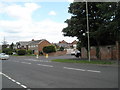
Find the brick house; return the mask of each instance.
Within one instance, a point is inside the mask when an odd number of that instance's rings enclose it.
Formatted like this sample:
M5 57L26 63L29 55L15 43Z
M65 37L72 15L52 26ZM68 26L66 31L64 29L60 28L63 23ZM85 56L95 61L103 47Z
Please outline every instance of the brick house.
M75 39L73 42L69 43L64 40L60 41L58 41L60 42L56 44L60 47L64 47L65 49L76 48L77 42Z
M43 47L51 45L51 43L44 39L40 39L42 40L32 40L28 45L28 49L32 50L34 54L39 54L44 51L42 50L43 48Z

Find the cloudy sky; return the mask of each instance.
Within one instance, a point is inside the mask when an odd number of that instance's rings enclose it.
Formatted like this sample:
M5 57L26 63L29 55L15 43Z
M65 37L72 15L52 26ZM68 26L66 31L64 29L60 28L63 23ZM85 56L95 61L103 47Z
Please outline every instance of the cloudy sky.
M68 18L70 18L71 15L68 13L68 9L69 5L72 0L70 0L66 2L6 2L0 2L0 44L2 44L1 41L2 43L4 36L8 43L15 43L19 41L28 41L33 39L37 40L41 39L45 39L51 42L52 44L52 42L56 43L62 40L66 40L68 42L72 42L73 40L77 40L75 39L77 38L65 37L61 34L64 34L61 32L63 28L67 26L67 24L63 22Z

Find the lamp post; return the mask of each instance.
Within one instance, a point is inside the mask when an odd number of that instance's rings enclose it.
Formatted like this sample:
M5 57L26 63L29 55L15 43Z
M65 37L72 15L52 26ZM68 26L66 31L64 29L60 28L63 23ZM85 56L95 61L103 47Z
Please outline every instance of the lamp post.
M88 42L88 57L90 63L90 45L89 32L89 26L88 13L88 4L86 0L84 0L86 3L86 11L87 23L87 30Z

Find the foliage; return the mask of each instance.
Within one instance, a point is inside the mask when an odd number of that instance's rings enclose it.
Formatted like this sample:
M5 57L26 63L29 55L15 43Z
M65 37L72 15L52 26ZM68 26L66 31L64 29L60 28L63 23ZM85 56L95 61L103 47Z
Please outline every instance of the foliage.
M80 52L81 50L81 42L78 42L77 44L77 48Z
M100 48L98 47L96 47L96 56L99 60L100 58Z
M2 51L2 53L6 53L7 54L12 55L12 49L8 48L4 48Z
M90 41L90 45L94 46L105 45L111 44L115 44L115 40L116 42L120 37L120 25L118 25L118 19L120 22L120 5L120 1L119 3L113 2L88 2L88 11L89 23ZM62 30L64 36L77 37L80 42L81 40L81 46L83 46L87 48L88 44L87 34L87 27L86 22L87 24L86 13L86 3L84 2L74 2L72 3L71 3L68 11L71 15L72 14L71 18L66 20L65 23L69 24L68 25L67 27Z
M10 49L14 50L13 49L14 45L13 42L10 46Z
M32 54L32 50L27 50L26 53L28 54Z
M45 53L49 53L56 52L55 46L51 45L52 46L47 46L43 47L43 52Z
M22 49L21 49L17 51L17 54L20 55L25 55L26 54L26 50Z
M64 47L61 46L59 50L60 51L64 51Z

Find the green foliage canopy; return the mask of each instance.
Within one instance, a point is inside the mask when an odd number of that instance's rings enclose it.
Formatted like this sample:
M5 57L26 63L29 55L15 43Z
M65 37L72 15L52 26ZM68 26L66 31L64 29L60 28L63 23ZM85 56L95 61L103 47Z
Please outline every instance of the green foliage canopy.
M120 13L117 12L120 12L120 1L119 3L113 2L88 2L88 11L89 23L90 41L90 45L97 46L102 45L106 45L115 44L115 41L118 41L120 37L120 25L118 25L118 21L120 21ZM71 15L72 14L71 18L66 20L65 23L69 24L68 25L67 27L62 30L64 36L66 36L77 37L80 42L81 40L81 46L83 46L87 47L87 29L86 8L86 3L84 2L75 2L71 3L68 11Z

